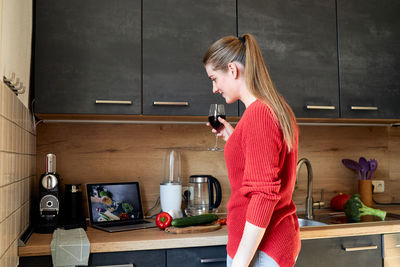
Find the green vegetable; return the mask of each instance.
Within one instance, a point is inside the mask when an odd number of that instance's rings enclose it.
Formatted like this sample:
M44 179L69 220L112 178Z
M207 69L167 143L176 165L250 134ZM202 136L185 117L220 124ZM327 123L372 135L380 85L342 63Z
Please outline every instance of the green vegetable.
M385 220L386 214L386 212L378 209L371 208L365 205L360 199L360 195L359 194L355 194L351 196L351 197L344 205L344 209L346 216L349 220L351 222L359 222L361 216L369 215L373 215L378 217L382 219L380 220Z
M204 214L200 215L194 216L179 218L173 219L171 225L175 227L182 227L198 225L203 224L211 223L217 220L218 218L219 217L215 214Z
M123 210L127 213L129 213L133 211L133 208L131 204L130 206L130 204L126 202L122 204L122 206Z
M111 197L110 194L110 192L106 191L100 191L99 196L101 197L108 196L106 197Z
M108 221L110 221L110 218L106 215L100 212L98 213L99 217L100 217Z

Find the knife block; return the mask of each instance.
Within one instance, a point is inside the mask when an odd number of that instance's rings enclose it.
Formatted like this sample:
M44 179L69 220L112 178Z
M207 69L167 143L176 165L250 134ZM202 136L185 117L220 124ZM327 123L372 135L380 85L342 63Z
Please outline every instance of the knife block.
M359 180L358 187L361 201L366 205L366 206L371 207L373 206L372 193L372 182L369 178L368 180Z

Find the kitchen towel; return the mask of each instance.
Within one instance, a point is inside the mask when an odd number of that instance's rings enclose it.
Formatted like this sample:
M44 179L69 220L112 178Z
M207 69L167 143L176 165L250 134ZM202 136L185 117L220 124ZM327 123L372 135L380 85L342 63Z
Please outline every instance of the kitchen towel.
M90 252L90 244L85 231L81 228L74 229L67 230L61 229L56 229L53 233L53 237L50 245L51 247L52 261L54 267L69 266L84 265L88 265L88 261Z

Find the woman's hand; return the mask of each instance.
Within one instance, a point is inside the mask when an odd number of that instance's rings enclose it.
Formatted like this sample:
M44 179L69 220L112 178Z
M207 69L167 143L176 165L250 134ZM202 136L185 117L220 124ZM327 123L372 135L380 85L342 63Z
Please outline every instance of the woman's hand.
M218 136L218 137L222 137L223 140L226 141L228 140L234 129L231 125L230 123L220 117L218 117L219 122L223 123L222 124L222 125L218 130L212 129L212 132ZM211 126L209 122L206 124L209 126Z

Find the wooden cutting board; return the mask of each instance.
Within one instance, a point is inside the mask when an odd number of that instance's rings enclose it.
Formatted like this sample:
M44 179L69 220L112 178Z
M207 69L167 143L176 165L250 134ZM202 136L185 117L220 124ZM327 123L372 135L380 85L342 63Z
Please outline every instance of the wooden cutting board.
M165 232L175 234L176 234L197 233L215 231L221 228L221 225L217 223L213 223L215 224L201 225L196 226L180 227L175 227L171 226L166 228L165 231Z

